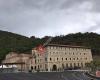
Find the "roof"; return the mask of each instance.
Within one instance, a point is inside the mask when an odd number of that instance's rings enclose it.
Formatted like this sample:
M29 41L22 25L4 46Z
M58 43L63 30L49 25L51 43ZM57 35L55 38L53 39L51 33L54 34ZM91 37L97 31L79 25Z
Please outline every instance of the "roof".
M80 48L91 49L89 47L81 46L79 46L67 45L55 44L49 44L45 46L54 46L59 47L63 47L76 48Z

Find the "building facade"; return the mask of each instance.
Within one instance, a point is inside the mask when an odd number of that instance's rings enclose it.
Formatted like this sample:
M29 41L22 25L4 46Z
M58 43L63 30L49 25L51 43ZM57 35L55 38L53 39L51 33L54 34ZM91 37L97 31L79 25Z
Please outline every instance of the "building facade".
M5 61L4 59L2 63L13 63L17 64L16 63L18 64L16 65L19 70L21 69L25 71L25 70L28 71L49 71L47 72L56 71L63 71L65 69L78 67L83 68L85 68L85 64L88 63L89 63L93 60L92 57L91 49L89 48L84 47L80 46L75 46L65 45L53 44L49 44L45 46L45 51L41 53L42 52L40 52L35 48L32 49L32 54L28 54L20 53L20 54L13 52L11 52L7 55L6 56ZM21 63L24 63L22 66Z
M31 58L31 54L27 54L21 53L19 54L15 52L11 52L7 54L5 58L6 59L1 62L4 64L8 64L5 66L12 66L13 68L13 65L17 65L16 66L20 72L20 70L21 70L25 71L29 69L30 66L29 66L31 63L33 59Z
M68 68L72 68L77 67L84 68L86 63L89 63L93 60L92 57L91 49L84 47L80 46L76 46L62 45L54 44L50 44L45 47L45 51L44 53L40 53L35 49L32 50L32 55L34 56L35 62L34 67L33 65L34 70L38 70L43 71L41 70L46 71L50 71L48 72L53 71L61 71Z
M37 52L39 51L35 48L33 49L32 50L32 56L34 59L34 63L31 64L31 66L32 66L34 71L45 71L46 70L45 67L45 63L46 65L45 60L45 53L43 53Z

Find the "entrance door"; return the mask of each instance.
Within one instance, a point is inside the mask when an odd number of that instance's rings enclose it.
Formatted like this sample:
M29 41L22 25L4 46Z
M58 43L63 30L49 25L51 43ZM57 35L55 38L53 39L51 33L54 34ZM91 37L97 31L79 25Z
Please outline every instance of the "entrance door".
M51 70L56 71L57 71L57 66L55 65L53 65L53 69Z

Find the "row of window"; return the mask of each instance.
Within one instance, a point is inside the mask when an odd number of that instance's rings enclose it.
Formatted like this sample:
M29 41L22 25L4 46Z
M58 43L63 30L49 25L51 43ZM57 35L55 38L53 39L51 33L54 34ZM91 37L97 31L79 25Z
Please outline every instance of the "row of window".
M73 67L77 67L75 66L80 67L82 67L86 65L83 63L65 63L67 64L62 64L62 69L65 69L63 68L67 69L68 67L72 68ZM42 65L38 65L34 67L35 70L43 68L42 67ZM52 69L51 67L50 72L54 67L52 65ZM47 68L47 65L45 65L45 68ZM59 69L59 68L58 67L58 69Z
M48 47L48 49L53 49L66 50L80 50L85 51L89 49L81 48L74 48L62 47L55 47L51 46L53 47Z
M87 60L87 58L61 58L62 62L64 60ZM53 61L52 57L51 59L50 57L50 61ZM59 59L60 58L55 59L58 61Z
M42 59L39 59L35 60L35 64L36 63L38 62L38 63L42 62Z
M50 55L55 54L63 54L67 55L65 54L74 55L86 55L86 53L74 53L73 51L73 53L61 52L50 52Z
M81 66L81 67L85 64L81 63L65 63L67 64L62 64L63 69L64 68L68 67L72 67L75 66L73 67L77 66Z

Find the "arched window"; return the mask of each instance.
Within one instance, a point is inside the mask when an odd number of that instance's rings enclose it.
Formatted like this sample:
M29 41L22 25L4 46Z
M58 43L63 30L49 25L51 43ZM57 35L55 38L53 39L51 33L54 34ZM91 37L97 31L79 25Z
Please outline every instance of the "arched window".
M76 67L76 64L74 62L74 67Z
M83 63L81 63L81 67L83 67Z
M38 64L38 68L39 70L39 66Z
M72 63L70 63L70 67L72 67Z
M67 69L68 65L66 62L66 67Z
M31 66L31 70L33 70L33 66Z
M78 68L80 66L78 62Z
M35 69L36 71L36 67L35 65Z
M42 66L43 65L40 65L40 69Z
M62 64L62 68L64 68L64 64Z

